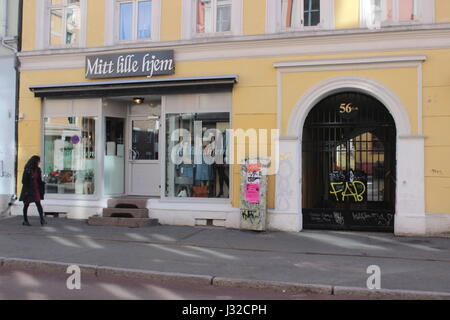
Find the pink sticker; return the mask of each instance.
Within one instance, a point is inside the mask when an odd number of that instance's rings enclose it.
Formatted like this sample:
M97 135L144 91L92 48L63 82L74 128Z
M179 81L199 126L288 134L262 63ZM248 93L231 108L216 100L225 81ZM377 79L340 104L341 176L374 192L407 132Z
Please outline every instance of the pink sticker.
M250 203L259 203L260 201L260 194L259 192L260 188L260 184L247 184L246 187L246 200Z

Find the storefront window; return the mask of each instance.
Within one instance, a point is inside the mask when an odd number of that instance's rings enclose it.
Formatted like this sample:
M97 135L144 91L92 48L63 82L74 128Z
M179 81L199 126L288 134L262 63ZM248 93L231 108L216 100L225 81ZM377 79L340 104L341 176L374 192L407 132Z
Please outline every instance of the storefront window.
M96 117L53 117L51 118L45 118L44 161L44 172L46 180L46 192L50 194L68 194L91 195L95 193L96 161L96 151L95 146L96 132L95 128L96 122Z
M228 148L227 130L230 126L230 113L186 113L184 114L166 114L166 188L165 193L167 197L191 198L229 198L229 166L227 162Z

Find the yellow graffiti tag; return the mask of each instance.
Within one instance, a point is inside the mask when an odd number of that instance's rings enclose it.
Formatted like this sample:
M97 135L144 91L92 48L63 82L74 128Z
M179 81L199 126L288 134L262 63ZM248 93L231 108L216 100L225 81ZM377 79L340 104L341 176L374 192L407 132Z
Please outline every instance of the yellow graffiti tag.
M287 152L280 155L280 160L292 160L292 154L291 152Z
M329 192L336 197L336 201L340 201L344 202L347 197L353 197L356 202L364 202L364 195L366 191L366 187L364 183L360 181L355 181L353 182L335 182L330 184L332 190ZM358 185L362 186L362 191L358 193Z

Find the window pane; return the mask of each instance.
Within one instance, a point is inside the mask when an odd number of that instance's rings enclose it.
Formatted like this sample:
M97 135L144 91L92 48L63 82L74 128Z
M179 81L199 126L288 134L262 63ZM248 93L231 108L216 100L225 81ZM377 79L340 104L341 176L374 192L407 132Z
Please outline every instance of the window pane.
M285 28L298 28L301 26L300 9L300 0L282 0L282 27Z
M150 38L151 36L151 26L152 6L152 2L150 1L141 1L139 2L138 15L138 37L139 39L146 38Z
M46 192L53 194L72 194L91 195L95 193L96 158L95 141L96 137L95 130L96 119L92 117L67 117L65 118L49 118L45 119L44 158L44 171L46 179Z
M52 9L50 12L50 44L53 45L59 45L63 44L63 39L62 35L63 31L62 32L63 26L63 10L59 9Z
M415 1L413 0L399 0L399 20L402 21L411 21L415 19L414 15L415 11Z
M166 114L166 129L167 134L166 157L166 188L165 193L167 197L223 198L229 198L229 166L227 162L228 148L226 130L230 128L230 113L190 113L188 114Z
M119 39L122 40L131 40L132 38L132 30L133 8L133 4L131 3L121 3L120 6L120 18L119 35Z
M124 130L125 126L125 120L120 118L106 117L105 146L104 173L104 179L105 195L114 195L123 194L125 191L124 185L125 163L125 151L124 138L125 134Z
M66 18L66 44L74 44L78 43L79 39L81 22L80 9L79 5L72 5L67 8L66 13L67 17Z
M320 0L305 0L304 3L304 26L316 26L320 24Z
M385 21L392 21L394 20L393 5L394 7L393 1L395 0L384 0L382 4L382 19Z
M231 1L229 0L218 0L217 5L217 17L216 30L217 32L221 32L230 31L231 29Z
M198 0L197 3L197 32L200 33L209 33L213 32L212 27L212 4L211 0Z
M159 138L159 120L153 119L149 120L136 120L132 121L132 156L133 160L158 160L159 158L158 146Z
M381 25L381 22L386 21L386 20L388 16L387 8L387 4L385 0L365 0L366 2L365 10L364 15L366 22L369 27L372 26L376 27ZM391 10L391 14L392 16L392 12ZM366 4L368 3L369 5Z
M380 23L383 22L392 22L394 19L394 5L393 0L372 0L373 2L373 7L374 17L375 21Z

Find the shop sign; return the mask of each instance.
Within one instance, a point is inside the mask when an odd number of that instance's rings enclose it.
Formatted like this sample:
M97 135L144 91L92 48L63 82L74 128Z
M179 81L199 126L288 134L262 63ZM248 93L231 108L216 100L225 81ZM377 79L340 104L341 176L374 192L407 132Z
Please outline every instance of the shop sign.
M175 70L174 54L174 50L162 50L158 51L144 51L124 53L87 56L85 66L85 78L90 79L118 78L125 77L137 77L146 76L150 78L159 75L167 75L174 74Z

